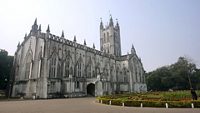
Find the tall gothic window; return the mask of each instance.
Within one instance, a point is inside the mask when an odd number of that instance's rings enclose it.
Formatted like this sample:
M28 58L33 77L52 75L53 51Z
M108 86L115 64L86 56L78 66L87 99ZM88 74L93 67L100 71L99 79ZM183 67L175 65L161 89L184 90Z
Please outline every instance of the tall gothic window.
M135 69L135 74L136 82L138 82L138 71L136 67Z
M19 74L18 75L19 72L19 68L18 63L16 67L15 74L16 80L20 79L19 78L19 75L18 77Z
M116 74L116 81L120 82L119 81L119 69L117 67Z
M59 61L57 68L57 77L60 78L62 77L62 71L61 66L61 62Z
M65 77L69 77L70 69L70 63L68 58L67 61L65 63Z
M107 32L107 40L105 41L109 42L109 32Z
M93 67L89 64L87 68L88 73L88 77L92 77L92 71L91 67Z
M113 68L111 68L110 71L110 81L113 81Z
M29 79L30 75L31 65L32 61L32 57L30 53L27 57L26 61L25 74L25 79Z
M77 69L78 67L77 71L78 69L78 77L81 77L81 70L82 66L81 68L81 62L78 62Z
M124 75L124 82L128 82L128 78L126 69L124 67L124 73L123 71Z
M75 88L80 88L80 83L81 82L77 81L75 83Z
M56 76L56 64L57 58L56 60L56 55L53 55L50 61L49 75L50 78L55 78Z
M103 40L104 44L106 41L106 34L104 32L104 36Z

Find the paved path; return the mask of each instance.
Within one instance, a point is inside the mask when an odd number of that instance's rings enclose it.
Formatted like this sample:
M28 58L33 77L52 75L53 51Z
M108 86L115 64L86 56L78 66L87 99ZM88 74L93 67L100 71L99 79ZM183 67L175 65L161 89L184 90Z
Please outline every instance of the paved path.
M15 101L0 101L0 113L200 113L200 109L196 108L197 109L187 108L167 108L169 109L163 108L144 108L130 107L114 106L106 105L98 103L95 103L95 98L75 98L71 99L60 99L40 100L35 100Z

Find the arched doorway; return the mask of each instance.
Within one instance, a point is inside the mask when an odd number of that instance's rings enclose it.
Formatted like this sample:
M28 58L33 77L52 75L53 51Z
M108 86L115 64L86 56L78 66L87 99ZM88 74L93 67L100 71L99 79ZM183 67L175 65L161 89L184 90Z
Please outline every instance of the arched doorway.
M87 85L87 95L90 96L95 96L95 84L91 83Z

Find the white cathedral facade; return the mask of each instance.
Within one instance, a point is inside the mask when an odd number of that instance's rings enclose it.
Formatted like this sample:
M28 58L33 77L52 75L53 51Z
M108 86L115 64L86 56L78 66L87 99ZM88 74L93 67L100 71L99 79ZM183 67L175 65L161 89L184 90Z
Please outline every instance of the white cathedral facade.
M50 33L50 28L49 25L45 33L41 31L41 24L39 27L37 24L37 18L35 21L29 34L25 36L23 42L18 44L17 49L15 53L14 60L14 79L12 91L12 97L17 97L22 96L26 98L32 98L33 96L37 98L45 98L68 97L80 97L89 95L94 96L100 96L109 94L113 94L127 92L143 92L148 90L146 85L143 66L141 60L137 55L135 50L133 46L132 46L130 54L122 55L121 54L120 28L118 22L114 25L112 17L110 17L109 24L110 25L104 26L102 20L100 23L100 51L96 49L94 43L92 48L86 45L86 40L83 45L76 42L76 35L73 41L66 39L63 31L61 36L56 36Z

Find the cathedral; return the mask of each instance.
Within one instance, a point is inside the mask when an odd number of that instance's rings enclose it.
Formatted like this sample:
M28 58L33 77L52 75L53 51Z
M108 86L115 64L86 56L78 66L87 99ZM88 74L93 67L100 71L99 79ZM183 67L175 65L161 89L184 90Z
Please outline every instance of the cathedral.
M17 49L14 56L14 78L12 90L12 97L37 98L65 98L91 96L98 96L115 94L129 92L143 92L147 91L147 88L145 80L144 69L141 60L137 55L134 47L132 44L131 52L124 55L121 54L121 50L120 27L118 23L114 24L112 17L110 17L108 25L104 26L102 20L100 23L100 50L95 49L95 45L93 43L93 47L88 47L85 40L83 44L77 43L77 39L75 35L73 41L69 40L64 36L63 30L61 36L58 36L51 34L49 24L45 33L41 31L41 25L38 26L36 19L29 34L25 36L23 42L18 44Z

